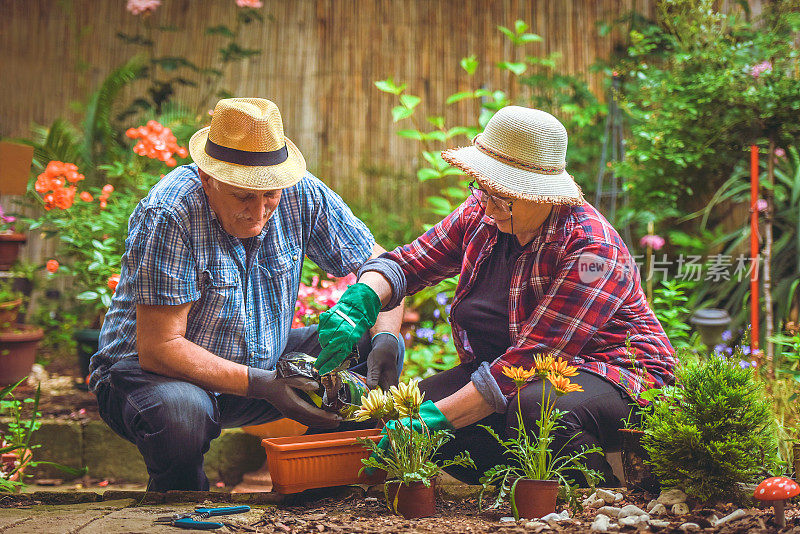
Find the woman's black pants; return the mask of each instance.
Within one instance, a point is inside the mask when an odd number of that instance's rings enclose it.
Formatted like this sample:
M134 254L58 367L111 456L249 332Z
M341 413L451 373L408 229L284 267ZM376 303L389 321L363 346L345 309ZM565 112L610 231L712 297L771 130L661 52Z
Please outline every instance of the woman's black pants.
M620 436L618 431L634 407L631 400L625 393L608 381L591 373L580 371L571 381L582 386L584 392L575 392L556 398L555 407L567 413L560 420L562 427L554 431L554 440L551 444L551 450L567 454L578 451L583 447L600 446L606 453L620 451ZM492 427L501 437L515 437L517 433L517 396L510 397L505 413L495 413L476 423L454 431L455 438L441 447L438 454L444 458L451 458L461 451L468 450L478 469L457 467L449 468L447 473L467 483L476 484L485 471L496 465L509 463L512 459L503 453L503 448L480 424ZM470 362L439 373L420 382L420 388L425 394L424 398L435 402L454 393L470 382L470 377L475 368L476 363ZM530 432L537 433L542 397L542 387L546 387L545 396L550 389L550 382L541 380L529 384L521 390L519 399L525 428ZM584 463L589 468L600 472L604 477L603 487L617 487L619 483L604 456L592 453ZM568 475L581 485L587 484L580 472L569 471Z

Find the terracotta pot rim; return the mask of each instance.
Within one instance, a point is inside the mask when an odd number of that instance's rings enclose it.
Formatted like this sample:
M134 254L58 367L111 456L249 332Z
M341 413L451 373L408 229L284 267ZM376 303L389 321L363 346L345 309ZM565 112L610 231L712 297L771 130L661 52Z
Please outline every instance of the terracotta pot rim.
M17 324L13 326L14 331L0 331L0 342L8 343L9 342L22 342L39 341L44 337L44 333L43 329L32 325Z
M0 233L0 241L26 241L26 235L22 233L16 232L12 232L10 233Z

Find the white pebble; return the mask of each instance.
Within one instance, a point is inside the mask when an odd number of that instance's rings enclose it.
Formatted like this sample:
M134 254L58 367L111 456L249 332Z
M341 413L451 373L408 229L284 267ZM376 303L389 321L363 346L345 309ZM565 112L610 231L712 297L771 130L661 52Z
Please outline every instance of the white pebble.
M637 525L640 521L639 520L639 516L628 516L619 519L619 524L622 526L633 526Z
M625 506L621 508L618 517L622 518L630 516L637 516L646 515L646 512L642 510L638 507L634 505L630 504Z
M661 503L657 503L656 505L652 507L649 511L651 515L663 515L667 514L667 510L665 506Z
M665 528L669 526L670 522L668 521L656 519L650 519L648 523L651 526L659 528Z
M672 505L685 502L687 497L685 493L681 490L677 488L672 488L674 489L665 490L661 493L657 499L658 502L667 506L672 506Z
M607 506L602 506L598 511L599 514L603 514L612 517L618 517L620 513L621 509L619 507Z
M551 522L556 522L563 520L563 518L560 514L556 513L553 512L546 515L538 519L541 521L550 523Z
M596 500L597 500L596 492L595 492L590 495L584 499L582 503L584 507L587 507Z
M618 502L622 501L624 497L622 493L615 493L615 503Z
M688 505L684 502L680 502L673 505L671 509L672 514L677 515L684 515L689 513L689 509Z
M513 518L515 517L504 516L506 517L501 517L499 521L502 522L513 522L517 521Z
M696 523L688 522L681 525L680 525L679 529L685 532L700 531L700 526Z
M646 508L646 509L649 513L658 503L657 499L652 499L648 504Z
M596 494L597 498L602 499L608 504L611 504L615 502L616 497L615 493L602 489L597 489Z
M609 517L602 514L598 514L595 519L590 528L592 532L598 532L603 533L608 532L611 525L611 521Z
M746 512L742 509L737 509L735 511L716 521L712 521L713 526L718 526L723 524L746 516Z

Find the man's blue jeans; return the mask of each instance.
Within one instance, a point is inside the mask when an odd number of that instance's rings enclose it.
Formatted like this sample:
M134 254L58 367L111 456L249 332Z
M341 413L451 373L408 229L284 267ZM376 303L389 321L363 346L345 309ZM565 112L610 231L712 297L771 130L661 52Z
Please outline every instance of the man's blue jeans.
M208 490L209 483L203 469L203 458L212 440L219 436L222 428L231 428L259 424L279 419L283 416L266 401L225 394L216 395L190 383L141 370L137 359L130 358L115 363L110 369L110 380L99 386L96 393L101 417L118 434L135 444L143 456L150 478L148 489L153 491L180 490ZM292 330L284 352L302 352L316 356L320 349L315 325ZM368 334L358 345L365 362L351 368L355 373L366 374L366 356L369 352L370 340ZM399 369L403 367L404 347L400 341Z

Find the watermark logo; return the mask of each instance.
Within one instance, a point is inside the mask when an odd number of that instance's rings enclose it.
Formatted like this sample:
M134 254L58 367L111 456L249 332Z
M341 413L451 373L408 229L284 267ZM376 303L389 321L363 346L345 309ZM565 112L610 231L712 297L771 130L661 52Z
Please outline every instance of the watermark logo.
M580 255L577 262L579 277L582 283L590 284L599 280L609 278L619 267L612 261L606 258L603 258L593 253L585 252Z

